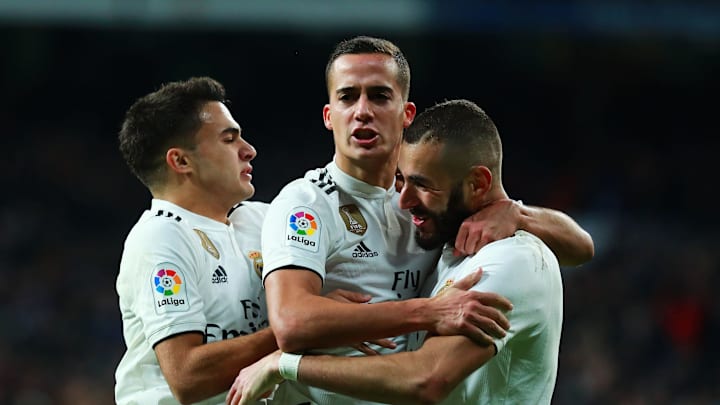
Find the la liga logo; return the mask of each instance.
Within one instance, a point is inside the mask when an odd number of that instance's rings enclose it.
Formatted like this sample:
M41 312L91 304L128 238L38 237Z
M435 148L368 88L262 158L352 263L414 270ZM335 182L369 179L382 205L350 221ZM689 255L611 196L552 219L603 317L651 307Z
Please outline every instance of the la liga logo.
M167 269L160 269L154 278L154 282L157 292L165 296L169 296L180 293L179 292L182 284L182 280L175 270Z
M315 252L318 252L322 225L321 221L317 214L309 207L295 207L288 212L287 220L286 245L293 247Z
M186 302L184 298L176 297L180 294L183 282L181 276L177 271L170 269L163 268L158 270L154 277L154 286L157 293L164 298L157 300L157 307L160 308L168 305L177 307L185 305Z
M314 216L307 212L299 211L294 214L290 215L289 221L289 225L292 230L298 235L308 236L312 236L317 230L317 223L315 220Z

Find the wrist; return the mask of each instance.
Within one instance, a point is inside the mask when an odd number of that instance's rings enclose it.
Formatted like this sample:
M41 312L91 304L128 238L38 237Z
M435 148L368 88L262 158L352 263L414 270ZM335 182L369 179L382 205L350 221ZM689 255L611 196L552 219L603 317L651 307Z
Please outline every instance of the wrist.
M298 378L299 366L302 355L282 352L279 358L278 363L278 371L281 377L287 380L293 381L297 381Z
M410 300L417 304L416 311L418 315L416 325L413 329L417 330L425 330L437 334L438 327L443 318L443 309L437 304L441 304L439 298L440 294L436 295L436 296L428 298L418 298Z

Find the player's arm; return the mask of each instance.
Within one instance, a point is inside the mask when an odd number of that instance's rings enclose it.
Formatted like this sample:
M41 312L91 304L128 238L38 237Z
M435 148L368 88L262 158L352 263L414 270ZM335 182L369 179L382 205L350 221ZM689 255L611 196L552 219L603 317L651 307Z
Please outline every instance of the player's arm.
M271 328L267 328L251 334L221 341L203 344L203 334L194 332L178 334L165 339L155 345L154 350L163 374L173 394L178 401L183 404L194 403L221 393L227 390L241 369L252 364L277 348Z
M473 254L488 243L510 236L518 229L526 230L543 240L556 255L560 264L564 266L577 266L590 260L594 254L594 245L591 236L568 215L559 211L547 208L528 206L514 200L504 199L495 202L479 211L464 221L459 230L455 243L456 253L460 254Z
M442 400L465 378L495 355L495 345L481 346L462 336L436 336L428 339L418 351L367 357L304 356L300 359L297 377L298 381L304 384L317 387L366 400L397 404L435 404ZM244 404L260 397L283 378L279 371L280 351L268 356L252 366L241 371L227 395L227 404Z
M492 340L491 336L502 337L510 326L503 312L513 307L508 300L496 294L466 290L480 279L479 271L469 275L475 281L469 281L464 289L452 288L445 294L431 298L424 298L369 304L354 304L340 302L320 295L322 283L320 277L312 271L294 268L286 269L281 268L268 274L265 279L266 294L270 323L273 327L279 347L286 352L295 352L313 348L321 348L351 345L358 342L395 336L419 330L427 330L434 334L447 335L463 334L480 343L489 344Z

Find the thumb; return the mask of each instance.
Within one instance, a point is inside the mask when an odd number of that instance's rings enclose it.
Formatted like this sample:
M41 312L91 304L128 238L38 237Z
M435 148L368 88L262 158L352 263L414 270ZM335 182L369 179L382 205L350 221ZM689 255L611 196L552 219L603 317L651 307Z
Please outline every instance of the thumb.
M453 284L453 287L459 289L464 290L468 290L473 286L481 279L482 275L482 268L478 268L476 271L466 276Z

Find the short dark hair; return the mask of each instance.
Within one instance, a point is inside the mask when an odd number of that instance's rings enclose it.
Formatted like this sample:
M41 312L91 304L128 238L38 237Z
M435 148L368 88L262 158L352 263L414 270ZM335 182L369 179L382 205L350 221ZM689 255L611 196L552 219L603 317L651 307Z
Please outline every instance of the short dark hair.
M192 150L195 146L194 136L202 124L200 113L205 104L212 101L225 102L225 89L220 83L210 77L194 77L184 81L172 82L162 85L160 89L136 100L126 113L119 135L119 148L127 164L134 175L149 188L164 180L165 152L172 147L180 147Z
M326 85L329 85L329 76L333 63L341 56L351 54L383 54L391 56L398 66L398 72L397 79L402 91L402 95L405 100L409 99L410 83L410 68L407 60L399 47L390 41L385 39L366 36L358 36L356 37L342 41L336 45L328 60L325 71Z
M427 143L433 142L445 145L448 161L452 166L465 171L474 165L482 165L488 167L497 181L501 180L502 154L502 143L497 129L493 121L481 108L471 101L460 99L441 102L427 109L418 115L413 122L404 132L403 141L408 144Z

